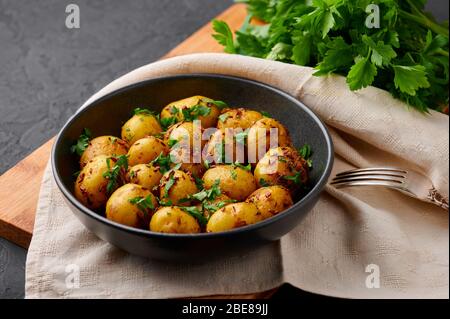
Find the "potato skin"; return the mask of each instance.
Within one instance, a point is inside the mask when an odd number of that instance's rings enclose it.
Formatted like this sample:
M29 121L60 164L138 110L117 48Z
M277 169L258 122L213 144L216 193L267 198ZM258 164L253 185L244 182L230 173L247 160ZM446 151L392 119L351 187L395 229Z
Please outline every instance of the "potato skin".
M256 223L263 220L262 214L257 210L256 205L249 203L242 202L236 203L229 204L222 208L218 210L212 215L207 224L206 229L207 232L218 232L225 231L237 228Z
M184 172L189 174L193 177L200 178L200 180L203 176L206 170L205 166L201 163L182 163L179 169ZM173 164L174 167L177 164Z
M112 136L100 136L95 138L90 141L88 146L81 156L80 161L80 167L83 168L86 164L97 156L101 155L112 156L118 156L127 154L128 150L128 146L126 142L116 137Z
M128 152L128 162L130 166L134 166L138 164L147 164L157 158L160 154L167 155L169 152L169 148L164 141L157 138L153 136L148 136L143 138L136 141L130 148Z
M293 145L290 136L290 135L286 127L276 120L271 118L262 118L253 124L249 130L248 133L247 143L248 147L249 157L255 163L261 159L263 155L258 156L259 152L259 146L261 148L264 155L271 147L270 132L272 128L278 130L278 138L277 147L289 146ZM260 146L259 142L263 142L264 144ZM272 141L273 144L276 141Z
M196 219L178 207L170 206L172 207L162 207L152 216L149 227L150 231L165 233L177 233L181 234L192 233L199 233L201 230L199 225Z
M272 186L260 188L254 192L247 198L246 202L255 204L259 212L261 212L263 219L269 218L285 210L294 204L291 196L289 190L282 186L276 185Z
M108 219L127 226L141 228L146 228L152 215L158 207L158 203L155 197L148 189L136 184L125 184L116 190L107 201L106 208L106 216ZM145 198L149 195L154 209L148 208L145 212L139 209L137 205L130 202L130 200L138 197Z
M281 185L292 191L297 190L302 185L308 184L308 170L306 161L300 156L296 150L290 147L278 147L268 151L256 166L254 173L259 186L260 187L264 186ZM299 174L299 183L296 183L292 180L286 179L286 177L293 177Z
M74 193L76 198L87 207L94 210L103 207L106 203L108 198L107 189L108 179L102 176L104 173L108 172L107 160L109 157L105 155L99 155L87 163L78 176L75 183Z
M221 129L228 128L241 128L244 130L251 127L255 122L263 118L263 115L259 112L252 110L241 108L236 109L231 109L227 110L222 114L227 117L222 121L219 120L217 124L217 128Z
M173 162L193 163L194 155L201 160L202 150L204 143L202 139L202 130L200 125L195 125L191 122L180 122L170 127L164 136L164 140L167 145L171 145L176 141L178 142L172 146L170 152Z
M210 109L210 113L205 116L199 116L198 118L201 122L203 128L207 128L216 126L218 117L220 114L220 109L214 104L212 99L202 96L197 95L177 101L173 102L169 104L162 110L161 115L162 119L166 118L175 117L179 123L180 122L185 120L182 110L188 109L193 107L196 105L206 106Z
M219 164L241 162L241 163L246 161L246 150L245 143L243 144L236 142L235 133L234 129L230 128L224 128L226 129L221 129L212 134L206 146L206 153L204 154L209 163L214 163Z
M151 164L139 164L129 168L127 176L127 179L130 183L137 184L152 191L158 186L161 179L163 175L160 171L159 167L155 166Z
M233 199L239 201L243 201L257 188L255 179L252 173L241 168L231 165L219 165L206 171L202 179L204 183L204 187L207 189L211 188L215 184L216 180L220 180L219 185L221 192Z
M138 140L147 136L150 136L158 134L162 132L162 129L157 119L154 115L142 113L141 114L137 114L130 118L122 127L121 135L122 139L130 145L134 144Z
M195 194L198 190L194 180L190 175L180 170L173 170L175 171L170 171L164 174L160 182L159 189L160 187L160 199L164 201L170 200L172 205L189 206L190 202L180 202L181 199L185 199L190 195ZM172 179L174 180L173 185L166 192L166 187Z

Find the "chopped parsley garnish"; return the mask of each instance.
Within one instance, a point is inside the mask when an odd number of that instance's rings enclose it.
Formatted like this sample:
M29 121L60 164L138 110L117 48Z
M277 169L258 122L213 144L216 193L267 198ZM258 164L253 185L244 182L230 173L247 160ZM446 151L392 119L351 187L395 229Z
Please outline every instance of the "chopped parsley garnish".
M270 186L270 185L265 179L261 178L260 177L259 183L261 186L266 187Z
M244 165L238 162L236 162L232 164L235 168L236 167L240 168L246 171L251 171L251 167L252 168L250 163L246 165Z
M261 111L260 113L265 117L268 118L272 118L272 117L269 113L265 111Z
M183 117L185 121L191 122L198 119L200 115L201 116L206 116L210 114L211 112L211 108L206 106L200 105L195 105L195 106L185 109L182 110Z
M164 187L164 197L167 198L169 197L169 191L171 188L175 183L174 172L172 172L169 174L169 178L166 183Z
M82 133L79 137L76 144L72 145L70 149L72 153L75 153L81 156L89 145L89 142L92 136L92 134L90 130L86 128L84 128Z
M212 103L218 107L220 109L222 109L228 107L228 104L225 102L219 100L216 100L211 102Z
M106 160L108 170L103 175L103 177L108 179L108 181L106 189L108 194L112 193L119 183L119 178L121 178L121 173L128 170L128 159L126 155L122 155L118 157L108 158ZM110 166L112 161L114 161L114 166Z
M180 207L181 209L189 214L193 217L198 221L200 225L204 226L207 224L208 220L199 209L195 206L190 206L192 207Z
M154 116L155 114L156 113L152 111L144 108L135 108L133 111L133 115L150 115Z
M233 168L231 171L231 176L233 180L236 180L237 178L237 173L234 167Z
M172 206L173 204L172 200L170 199L165 200L161 199L158 199L157 197L158 202L160 206Z
M179 141L175 139L169 139L168 142L168 146L171 148L177 144L179 143Z
M201 191L197 193L190 196L190 198L193 198L199 200L199 201L210 200L210 201L215 199L222 194L222 193L219 186L220 182L220 180L216 180L212 187L209 189L204 189Z
M312 158L311 160L312 153L311 148L309 144L305 144L300 148L299 147L298 152L301 157L306 160L308 167L311 168L312 166Z
M283 176L284 179L287 180L291 181L298 185L301 185L302 183L301 176L302 178L302 173L301 171L297 171L294 175L290 176Z
M161 173L163 174L170 170L171 168L171 163L172 163L170 154L166 156L161 152L158 157L151 162L154 166L158 166L160 170Z
M130 199L129 200L130 203L137 206L142 213L143 211L144 216L147 217L149 212L150 211L155 209L155 207L152 201L152 197L149 195L144 198L145 197L140 196Z
M178 122L178 119L175 117L167 117L165 118L160 118L159 122L163 130L165 131L171 126Z

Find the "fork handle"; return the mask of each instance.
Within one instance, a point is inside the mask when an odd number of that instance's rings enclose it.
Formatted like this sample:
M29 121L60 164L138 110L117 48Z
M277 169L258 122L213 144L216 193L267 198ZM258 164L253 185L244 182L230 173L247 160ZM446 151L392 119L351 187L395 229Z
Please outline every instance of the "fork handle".
M439 206L447 210L449 209L449 205L447 200L433 187L433 188L429 190L429 193L427 198L434 204Z

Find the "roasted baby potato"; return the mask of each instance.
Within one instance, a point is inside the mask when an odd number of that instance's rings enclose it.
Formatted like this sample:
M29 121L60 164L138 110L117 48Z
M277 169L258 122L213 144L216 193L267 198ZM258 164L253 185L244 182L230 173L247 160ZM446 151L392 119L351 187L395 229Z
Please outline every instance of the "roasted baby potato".
M127 179L130 183L137 184L152 191L158 186L161 179L163 175L160 171L159 167L152 164L139 164L129 168L128 172Z
M259 187L277 185L281 185L292 191L296 190L307 183L308 179L308 170L307 163L298 153L294 148L288 147L278 147L268 151L256 166L254 173L255 177L258 182Z
M154 195L148 189L136 184L125 184L116 190L111 196L107 202L106 207L106 217L109 219L118 223L133 227L142 228L147 228L151 218L158 206L158 202Z
M248 132L247 142L249 159L253 162L257 162L271 148L271 144L277 147L290 146L292 143L288 130L281 123L274 119L265 117L259 120L252 125ZM272 133L274 137L271 137Z
M187 121L185 115L188 111L190 118L200 120L203 128L214 127L217 123L218 116L220 115L220 109L214 104L212 99L202 96L193 96L191 97L174 102L171 103L164 108L161 113L161 119L175 118L176 122Z
M209 189L215 185L216 181L219 181L219 186L222 192L223 193L232 199L239 201L243 201L257 188L255 179L252 173L240 167L233 165L219 165L206 171L202 179L204 183L204 188Z
M234 129L229 128L225 128L217 131L212 134L206 146L206 152L205 156L209 163L213 163L220 164L228 163L228 164L237 162L241 163L245 162L246 158L246 150L245 141L242 139L237 139L235 134Z
M191 175L192 177L201 179L203 176L206 170L205 166L201 163L182 163L179 169L180 170ZM177 164L172 164L172 168L173 167Z
M128 162L131 167L138 164L147 164L157 158L160 154L167 155L169 152L169 148L164 141L157 138L153 136L147 136L136 141L130 148L128 152Z
M263 220L263 216L258 210L256 206L252 203L239 202L241 203L235 203L229 204L222 208L218 210L212 215L207 224L206 229L207 232L218 232L225 231L244 226L256 223Z
M85 150L81 156L80 161L80 167L83 168L86 164L97 156L101 155L112 156L118 156L127 154L128 150L128 146L126 142L116 137L112 136L100 136L93 139L89 142L88 146Z
M87 163L81 171L76 179L74 192L77 199L79 200L87 207L94 210L102 207L106 204L108 197L107 189L108 179L103 175L109 170L108 167L107 162L110 157L103 155L99 155Z
M198 192L198 189L193 178L188 174L180 170L172 170L165 173L162 178L159 185L160 191L160 199L164 201L164 202L168 202L172 205L189 206L190 201L185 201L189 196Z
M225 111L220 117L216 128L222 129L227 128L240 128L244 130L251 127L256 121L260 120L264 116L259 112L242 108L236 109L230 109Z
M255 204L259 212L261 212L263 219L269 218L285 210L294 204L289 190L282 186L277 185L275 186L264 187L258 189L254 192L247 198L246 202Z
M178 207L172 207L162 207L152 216L149 227L151 231L159 232L164 233L200 233L200 227L196 219L189 214Z
M193 163L194 156L198 157L201 161L202 149L204 144L202 140L202 128L191 122L183 122L173 125L166 133L164 139L165 143L171 147L171 151L170 152L173 162L178 163Z
M157 135L163 131L159 122L155 116L149 112L142 112L136 114L125 123L122 127L121 135L122 139L130 145L134 144L138 140L147 136Z

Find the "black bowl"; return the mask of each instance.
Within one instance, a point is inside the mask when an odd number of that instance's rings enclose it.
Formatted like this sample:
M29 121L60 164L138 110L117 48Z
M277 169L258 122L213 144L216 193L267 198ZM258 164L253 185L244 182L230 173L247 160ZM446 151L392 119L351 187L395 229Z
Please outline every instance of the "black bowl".
M333 160L333 145L326 128L313 112L297 100L284 92L261 83L240 78L220 75L190 74L153 79L134 84L116 91L92 103L77 113L68 121L59 134L53 147L51 159L54 177L58 186L72 211L86 227L102 239L130 253L162 260L184 260L193 261L254 248L265 243L277 240L293 229L312 208L316 203L331 171ZM135 107L143 107L158 111L170 102L194 95L202 95L227 102L232 107L244 107L268 112L287 127L297 148L308 142L312 147L314 168L310 172L311 188L305 196L284 212L262 222L222 233L182 234L164 234L128 227L109 220L100 214L85 207L73 196L74 180L74 172L78 171L78 159L70 152L70 148L85 127L91 129L93 136L108 135L119 136L121 127Z

